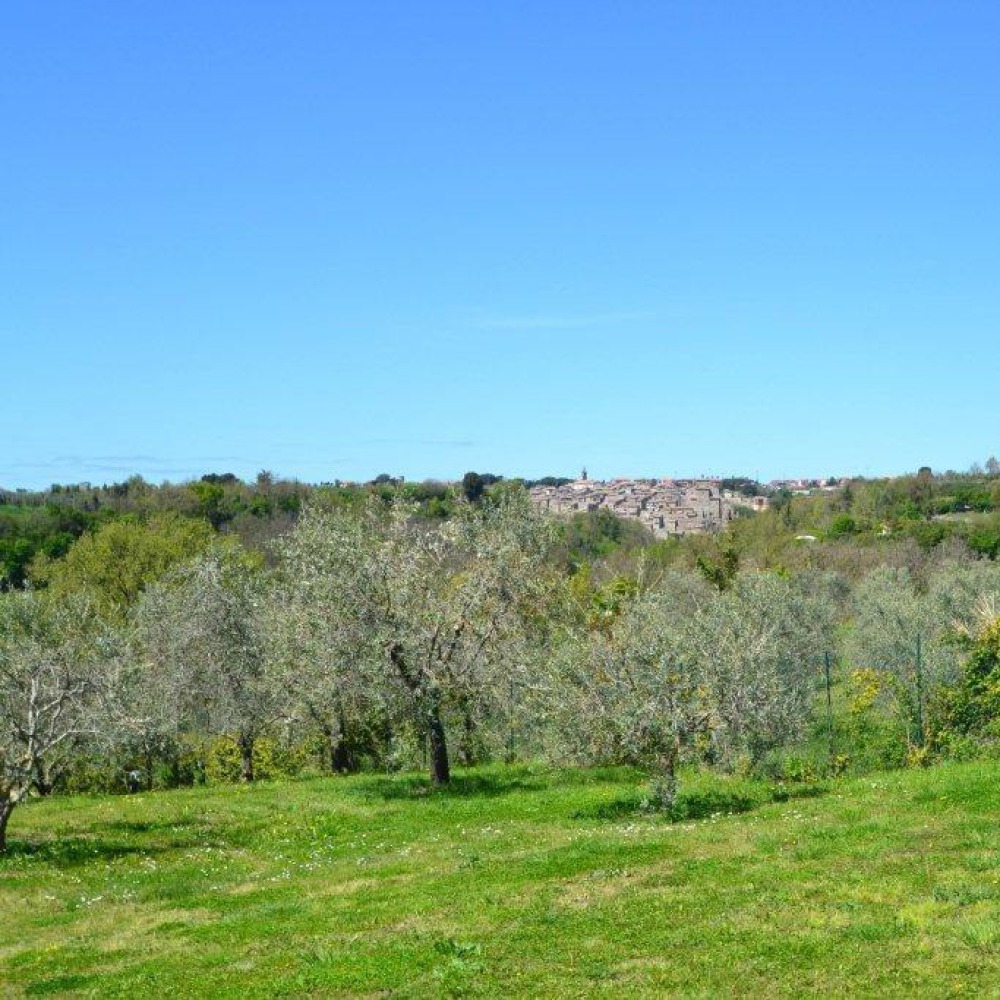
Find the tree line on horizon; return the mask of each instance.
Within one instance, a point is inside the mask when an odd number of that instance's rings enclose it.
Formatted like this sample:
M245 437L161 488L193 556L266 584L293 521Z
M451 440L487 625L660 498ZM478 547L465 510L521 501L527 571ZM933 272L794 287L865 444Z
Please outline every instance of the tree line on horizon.
M315 485L280 479L263 470L252 482L244 482L231 473L212 473L188 483L154 485L137 476L110 485L56 484L43 491L0 490L0 588L23 586L32 576L32 563L62 558L77 539L120 517L144 521L168 512L208 522L216 532L236 536L251 549L261 550L293 524L306 501L316 495L344 505L359 505L367 496L401 497L416 505L419 517L442 520L452 514L456 497L475 502L504 478L499 475L469 471L456 484L437 481L409 482L383 473L363 485L337 482ZM939 546L966 546L974 553L994 559L1000 550L1000 462L993 458L965 473L949 472L934 475L928 467L911 476L847 481L840 488L803 496L772 488L747 477L729 477L722 486L747 496L769 496L771 509L755 516L757 524L737 523L728 531L708 539L686 539L678 546L668 543L669 558L693 566L699 556L721 562L721 553L735 551L747 563L767 567L780 558L795 564L804 559L793 550L803 534L823 543L826 549L849 546L859 561L880 560L887 550L902 544L927 552ZM654 537L631 523L619 526L613 516L602 512L594 518L578 518L574 523L584 549L575 561L587 561L595 547L602 556L624 544L628 548L656 546ZM560 485L571 481L563 476L511 481L526 485ZM823 563L823 555L809 558ZM655 558L668 558L661 550Z

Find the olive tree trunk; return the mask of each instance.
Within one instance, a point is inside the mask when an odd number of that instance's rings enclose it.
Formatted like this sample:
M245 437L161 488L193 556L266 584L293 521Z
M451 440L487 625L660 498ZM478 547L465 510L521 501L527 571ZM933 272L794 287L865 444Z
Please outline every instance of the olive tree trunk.
M394 644L389 650L389 657L399 676L413 697L417 705L425 705L430 762L430 779L435 786L443 786L450 783L450 768L446 736L440 709L440 694L435 689L431 695L421 691L421 678L411 670L400 644Z
M344 774L354 771L354 763L343 728L339 726L329 727L327 734L329 751L330 766L333 773Z
M254 740L252 735L245 733L239 735L238 742L241 759L241 766L240 777L242 782L249 783L254 781L254 764L253 760Z
M668 744L662 753L659 760L659 772L653 783L653 794L657 807L664 811L672 809L676 801L678 784L677 771L680 756L681 742L679 737L674 737Z
M7 848L6 833L8 821L16 804L8 798L5 798L0 801L0 855L4 854Z
M450 765L444 726L440 714L440 706L435 703L431 707L428 713L428 731L430 754L430 776L434 786L443 786L450 783Z

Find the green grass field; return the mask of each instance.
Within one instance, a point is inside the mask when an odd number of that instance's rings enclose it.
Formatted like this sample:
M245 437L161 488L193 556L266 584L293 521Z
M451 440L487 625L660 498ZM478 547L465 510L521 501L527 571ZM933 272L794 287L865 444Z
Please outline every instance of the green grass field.
M1000 996L1000 765L977 762L831 783L779 802L770 786L698 776L686 782L685 819L673 822L634 811L644 789L641 775L625 770L559 771L525 767L460 772L453 792L434 793L415 777L320 779L120 797L50 799L22 808L11 819L11 853L0 862L0 983L8 995L182 996L742 996L861 995L898 996Z

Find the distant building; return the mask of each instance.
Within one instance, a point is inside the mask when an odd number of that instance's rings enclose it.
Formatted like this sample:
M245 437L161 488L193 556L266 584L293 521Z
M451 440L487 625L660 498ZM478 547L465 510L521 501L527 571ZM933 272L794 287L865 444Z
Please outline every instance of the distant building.
M639 521L655 535L662 538L719 531L732 519L739 508L760 510L768 507L767 497L748 497L722 490L718 479L679 480L645 480L616 479L605 482L588 480L585 468L580 479L561 486L536 486L529 491L530 499L541 509L560 516L606 509L619 516Z

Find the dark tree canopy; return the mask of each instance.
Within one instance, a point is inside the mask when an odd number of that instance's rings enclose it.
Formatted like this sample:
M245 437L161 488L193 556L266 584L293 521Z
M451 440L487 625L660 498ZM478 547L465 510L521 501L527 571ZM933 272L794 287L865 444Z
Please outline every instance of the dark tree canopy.
M479 501L488 487L502 481L503 477L495 474L469 471L462 478L462 492L466 499L474 503Z

